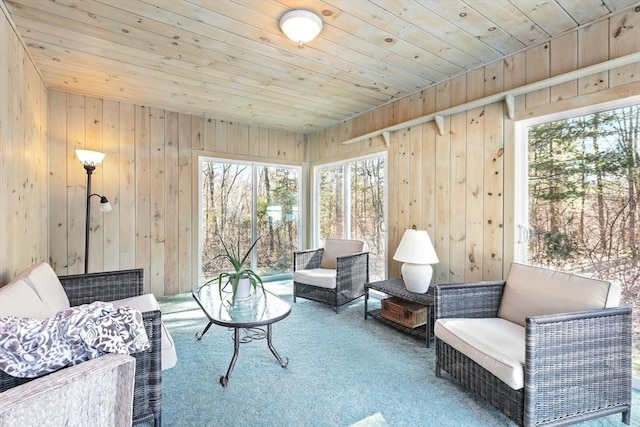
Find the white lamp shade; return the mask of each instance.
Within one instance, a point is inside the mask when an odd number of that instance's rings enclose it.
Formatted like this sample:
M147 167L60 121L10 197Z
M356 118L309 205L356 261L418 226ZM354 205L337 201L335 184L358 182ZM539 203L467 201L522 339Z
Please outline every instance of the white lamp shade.
M81 163L86 166L91 166L95 167L103 161L105 154L100 152L88 150L76 149L76 155Z
M100 205L99 210L102 212L110 212L112 209L112 205L108 201L106 202L101 202Z
M287 37L293 41L301 45L314 39L319 34L323 27L322 19L315 14L309 11L303 10L293 10L284 14L280 20L280 28Z
M435 264L439 262L439 260L429 236L426 230L421 230L407 229L393 257L394 260L407 263L418 264Z

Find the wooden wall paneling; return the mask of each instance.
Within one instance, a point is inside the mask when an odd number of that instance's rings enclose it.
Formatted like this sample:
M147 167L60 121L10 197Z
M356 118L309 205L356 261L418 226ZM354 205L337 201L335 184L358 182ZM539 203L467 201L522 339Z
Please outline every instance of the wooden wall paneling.
M118 198L119 230L119 263L120 269L131 269L136 267L136 149L136 108L133 104L120 103L119 108L119 134L118 138L119 150L119 194Z
M502 92L504 89L504 61L497 61L491 64L490 64L485 67L484 78L484 96L487 96Z
M238 124L237 129L237 138L238 154L246 156L249 154L249 129L248 125L242 124Z
M85 149L85 98L79 95L67 94L67 138L66 142L68 167L67 171L68 235L67 254L69 274L78 274L84 272L84 265L86 201L86 189L87 175L85 170L75 155L75 149Z
M433 228L433 242L440 262L434 266L435 272L434 279L434 283L450 283L449 269L450 261L450 236L451 232L450 228L451 224L450 218L451 176L452 165L451 152L451 117L449 116L444 119L444 135L440 135L435 128L434 123L429 123L430 127L434 128L433 132L435 135L434 183L435 191L435 224Z
M217 120L215 130L216 130L215 147L215 151L220 152L228 152L227 146L228 148L229 141L227 137L228 131L227 121L221 120ZM185 121L188 116L184 116ZM183 120L182 115L180 120ZM190 131L189 136L190 138Z
M51 91L49 95L49 160L49 220L51 225L49 229L50 254L49 263L58 274L63 275L68 274L67 261L68 222L67 217L67 179L68 159L66 145L67 114L66 102L67 94L57 91Z
M571 32L550 41L550 77L560 75L577 69L577 33ZM550 101L553 102L559 100L577 96L577 80L574 80L550 87Z
M503 141L504 150L503 155L503 180L504 184L503 193L503 204L504 208L503 215L503 231L504 235L503 254L503 267L502 278L506 278L508 274L511 264L515 259L516 234L515 211L516 190L517 192L515 180L516 172L515 145L520 142L516 140L515 121L504 116Z
M640 10L637 6L635 9L631 9L622 14L615 16L610 20L609 33L609 58L612 59L636 52L640 52ZM609 81L611 87L620 86L631 82L640 80L640 63L637 63L614 69L609 72Z
M251 126L248 130L249 134L248 137L248 155L255 158L259 158L259 151L260 133L261 127Z
M427 230L432 241L435 237L436 195L436 136L438 133L435 122L430 122L414 127L414 130L422 133L422 140L423 146L419 162L423 168L422 179L422 217L411 218L411 226L415 225L420 229Z
M504 191L503 138L503 128L504 107L502 102L486 105L484 118L485 122L484 133L484 163L483 204L484 208L483 229L484 233L482 250L483 258L483 280L497 280L502 278L503 270L503 251L504 239L503 224L504 210L503 195Z
M10 110L9 106L10 98L6 96L0 99L0 205L4 207L9 206L9 177L8 170L9 166L8 155L10 137L9 136ZM9 94L8 76L10 75L9 58L9 46L12 40L12 31L4 16L0 16L0 93ZM11 268L8 258L8 254L9 238L4 238L0 243L0 284L4 284L10 280L9 271ZM0 236L7 236L9 227L8 214L6 209L4 214L0 216Z
M331 134L334 140L337 141L337 146L335 146L335 158L340 159L349 158L351 151L350 146L341 144L341 142L349 138L351 134L351 120L346 120L346 121L339 123L335 130Z
M448 267L450 275L449 280L454 283L461 283L465 281L468 256L466 242L466 234L467 170L467 151L466 147L467 135L467 113L460 113L450 117L451 169L451 182L449 208L449 226L450 232L449 263Z
M270 129L264 127L260 127L258 132L259 132L258 155L258 157L264 158L268 158L269 146L268 142Z
M89 245L90 251L87 261L90 272L104 271L104 213L99 210L99 197L93 197L90 201L90 213L89 218L90 230ZM104 152L102 135L103 129L103 110L102 100L94 97L85 97L85 148L94 151ZM103 190L104 170L105 164L107 160L105 156L105 160L93 170L91 185L91 193L100 195L104 194Z
M510 56L504 59L504 89L507 90L516 88L526 84L526 52L521 52ZM515 97L515 110L517 111L525 106L525 95Z
M483 199L484 185L484 123L484 107L467 111L467 141L466 148L467 152L466 191L466 245L467 249L466 260L466 272L465 281L477 281L482 280L483 242L484 232L483 228L484 210Z
M15 196L13 205L14 209L13 225L14 231L13 249L15 254L16 265L29 265L28 252L27 228L28 204L26 193L27 186L32 166L28 164L26 155L27 145L31 142L26 140L25 129L25 117L22 113L21 103L26 102L26 93L21 65L24 61L25 55L22 47L16 44L12 50L15 65L13 66L14 70L11 80L16 89L18 105L13 111L13 134L11 142L14 146L12 159L14 163L12 173L15 178L12 189Z
M450 117L449 123L451 164L450 171L449 230L449 263L447 267L449 272L449 281L455 283L464 282L466 267L466 208L466 144L467 114L463 112ZM452 105L458 105L466 102L467 97L466 92L467 85L465 76L461 76L452 80L450 96Z
M239 154L239 144L238 133L239 129L238 127L238 123L234 122L226 122L228 143L227 146L227 153L232 154ZM271 152L271 146L270 148L270 154Z
M205 119L200 116L191 116L192 132L192 150L204 150L204 135Z
M277 158L278 154L279 137L280 137L279 131L275 129L270 129L269 133L268 142L268 158L273 158L273 159ZM231 134L229 139L232 139Z
M120 269L119 258L120 244L119 240L120 234L120 208L119 204L120 200L120 168L119 131L120 127L119 120L119 102L104 99L103 106L103 124L102 128L103 134L103 149L106 156L102 166L103 174L103 195L108 198L112 206L112 211L105 213L100 213L103 221L103 270L107 272ZM94 200L95 206L100 205Z
M209 118L204 120L203 127L203 135L202 139L203 145L202 149L206 151L212 152L216 150L216 125L217 121L213 119Z
M179 273L179 156L178 113L166 111L165 116L165 164L164 168L165 206L165 241L164 264L165 268L164 275L164 294L172 295L180 293ZM203 121L204 128L199 141L204 141L207 134L206 128L208 121Z
M545 43L525 51L526 61L526 71L525 75L527 84L543 80L550 76L550 66L549 43ZM548 103L550 99L550 88L546 88L533 92L527 93L525 97L526 108Z
M466 83L467 102L469 102L484 97L485 83L485 68L483 67L469 72L466 75L467 85Z
M605 61L609 59L609 20L603 20L578 31L578 67L581 68ZM605 71L578 80L578 94L585 94L602 90L609 87L609 72Z
M296 133L295 136L295 159L298 164L302 164L305 160L306 149L305 138L304 134Z
M135 184L136 190L136 267L144 269L144 286L145 292L151 292L151 283L150 279L151 271L151 263L150 256L152 218L150 184L151 186L150 155L150 115L149 108L144 106L136 106L135 148L136 168Z
M149 268L150 290L156 296L164 295L165 247L165 214L166 210L165 195L166 184L165 179L165 110L150 108L149 139L149 176L150 236Z
M402 122L410 120L412 117L412 108L411 110L412 101L411 103L412 96L408 96L410 97L405 97L395 101L392 103L397 104L398 122Z
M194 212L193 192L197 192L197 181L193 183L193 177L198 174L192 170L199 167L192 162L198 157L192 156L191 137L191 116L184 114L178 114L178 160L179 164L178 177L178 195L179 199L178 214L179 233L178 269L180 292L186 292L196 288L199 284L199 278L193 274L196 270L192 270L192 264L197 257L192 250L194 244L193 240L194 228L198 228L198 223L192 220L198 216ZM218 137L223 126L218 126L221 122L216 122L216 136Z
M390 148L387 153L387 166L386 170L387 182L387 260L387 273L388 277L400 277L400 264L392 259L401 237L402 236L399 222L400 214L400 204L399 191L401 184L399 173L400 158L399 139L400 132L394 132L390 134Z
M436 111L436 86L432 86L421 91L422 95L421 100L422 98L422 109L423 115L430 114Z
M409 175L408 185L410 190L408 194L407 206L409 219L408 228L415 226L419 229L426 229L426 224L423 223L424 214L423 210L426 199L430 197L428 193L429 172L434 170L431 165L424 163L423 154L431 149L428 139L422 139L425 134L423 130L423 125L411 127L408 133L409 139L408 143ZM422 106L422 102L420 98L415 96L409 98L409 113L411 117L415 117L421 114Z

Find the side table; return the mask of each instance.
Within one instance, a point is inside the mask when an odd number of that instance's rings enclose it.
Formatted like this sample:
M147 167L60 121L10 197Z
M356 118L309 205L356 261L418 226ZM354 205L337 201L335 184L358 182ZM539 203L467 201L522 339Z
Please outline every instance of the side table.
M421 294L413 293L407 290L402 279L397 278L368 283L364 285L365 291L364 318L367 319L368 315L384 323L411 335L423 339L426 343L426 347L430 347L431 333L433 326L434 290L434 286L430 286L428 290L425 294ZM372 289L379 291L391 296L397 297L427 307L427 322L425 327L417 327L412 329L382 317L381 309L368 310L369 289Z

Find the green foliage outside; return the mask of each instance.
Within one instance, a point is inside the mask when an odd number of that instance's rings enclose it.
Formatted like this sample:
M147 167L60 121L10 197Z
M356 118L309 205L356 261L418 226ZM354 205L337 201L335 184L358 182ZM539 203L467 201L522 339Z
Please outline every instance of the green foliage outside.
M623 304L634 309L634 376L640 376L640 263L638 200L640 196L640 145L639 138L640 106L631 106L615 110L529 127L529 225L533 232L529 245L529 261L533 264L547 266L621 283Z

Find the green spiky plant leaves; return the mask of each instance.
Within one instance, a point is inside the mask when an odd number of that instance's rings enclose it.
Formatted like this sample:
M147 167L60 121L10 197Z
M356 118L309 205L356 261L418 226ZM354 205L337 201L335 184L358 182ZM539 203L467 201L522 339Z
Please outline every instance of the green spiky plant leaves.
M257 238L248 250L241 257L240 246L240 239L239 236L235 248L229 248L221 236L221 242L224 249L224 253L217 255L214 259L226 259L232 266L234 271L220 273L216 279L218 281L220 297L222 300L222 291L231 285L232 298L231 305L235 305L237 292L239 283L242 278L248 278L255 292L257 291L258 283L266 299L263 282L260 276L251 269L243 267L245 263L261 237Z

